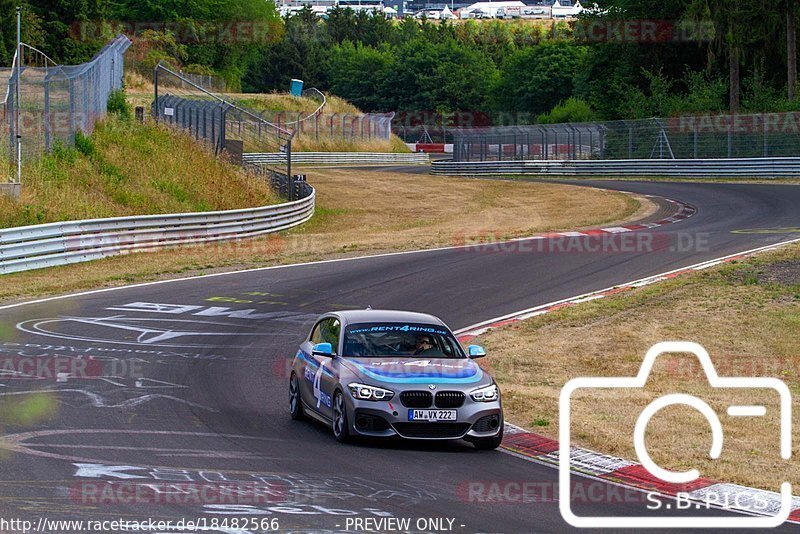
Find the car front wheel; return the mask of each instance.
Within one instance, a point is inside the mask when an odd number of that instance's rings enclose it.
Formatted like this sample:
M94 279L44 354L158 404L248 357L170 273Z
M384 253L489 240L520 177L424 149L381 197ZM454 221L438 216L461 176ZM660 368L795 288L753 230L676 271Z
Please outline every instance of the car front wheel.
M334 396L333 403L333 414L332 427L335 439L340 442L344 443L350 441L349 426L347 416L347 412L343 395L341 391L337 391Z
M290 415L293 420L302 420L305 418L303 412L300 393L299 381L294 371L291 375L289 385L289 405Z

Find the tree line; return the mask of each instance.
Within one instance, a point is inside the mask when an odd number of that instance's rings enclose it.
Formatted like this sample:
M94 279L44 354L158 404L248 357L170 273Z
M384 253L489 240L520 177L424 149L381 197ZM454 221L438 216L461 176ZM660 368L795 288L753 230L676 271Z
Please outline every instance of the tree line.
M24 0L23 39L65 64L86 60L114 30L113 21L155 21L180 23L177 37L174 25L140 34L146 52L143 61L167 60L222 75L232 87L251 93L287 89L291 77L343 97L367 111L404 111L471 112L527 114L533 120L548 122L568 120L623 119L710 112L777 111L797 110L796 0L597 0L599 10L584 14L578 21L545 24L499 21L464 22L396 21L346 9L333 9L324 21L307 9L281 20L273 4L262 0L137 0L62 2ZM257 37L224 40L202 39L204 23L242 20L261 23L268 29ZM9 65L13 47L13 1L0 0L0 61ZM76 22L108 23L88 39L75 36Z

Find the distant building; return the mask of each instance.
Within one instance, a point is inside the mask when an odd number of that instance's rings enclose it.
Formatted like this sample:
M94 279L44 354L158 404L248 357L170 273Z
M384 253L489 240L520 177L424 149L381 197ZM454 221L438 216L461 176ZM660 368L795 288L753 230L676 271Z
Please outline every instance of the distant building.
M398 17L403 17L407 10L407 1L403 0L384 0L383 5L384 3L385 8L391 8L395 10Z
M526 6L526 4L519 0L515 0L511 1L495 1L497 2L486 1L474 3L462 9L464 11L472 13L479 12L487 14L493 17L497 17L499 10L506 10L510 8L515 9L518 11Z
M285 0L279 4L279 12L281 16L292 15L307 6L318 16L326 16L327 12L334 7L350 8L356 11L364 11L381 13L385 13L384 8L384 2L380 0ZM387 7L395 5L390 2L386 2ZM401 9L403 2L399 2Z
M454 11L467 6L471 3L470 1L458 0L451 1L441 0L407 0L405 8L407 13L432 10L441 11L446 6Z
M336 6L374 13L382 13L389 17L401 17L426 12L429 18L540 18L574 18L584 10L579 0L572 4L572 0L507 0L470 2L461 0L291 0L275 0L282 16L294 14L305 6L309 6L316 15L326 17L329 10Z
M576 1L574 5L569 5L569 0L555 0L551 8L552 18L573 18L580 14L584 9L581 5L579 0Z

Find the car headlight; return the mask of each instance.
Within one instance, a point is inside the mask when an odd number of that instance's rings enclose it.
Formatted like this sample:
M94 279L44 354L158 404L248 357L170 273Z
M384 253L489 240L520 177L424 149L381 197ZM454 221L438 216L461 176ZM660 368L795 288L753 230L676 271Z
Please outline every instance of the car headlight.
M394 392L390 390L374 386L356 383L350 383L348 386L353 397L360 400L379 401L388 401L394 396Z
M480 388L471 392L470 395L473 400L477 402L490 402L495 401L499 399L499 389L494 383L492 385Z

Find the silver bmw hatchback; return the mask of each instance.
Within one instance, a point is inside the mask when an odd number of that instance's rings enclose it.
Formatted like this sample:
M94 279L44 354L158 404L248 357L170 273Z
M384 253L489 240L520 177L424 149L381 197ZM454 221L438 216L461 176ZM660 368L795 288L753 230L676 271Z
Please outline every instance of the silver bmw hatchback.
M319 317L292 361L289 384L289 406L292 419L310 418L331 426L335 439L342 443L359 436L376 438L391 437L420 440L445 440L466 439L479 449L488 450L498 448L503 438L503 414L499 389L490 375L472 360L486 355L480 346L470 345L466 352L446 325L435 316L411 312L367 309L326 313Z

